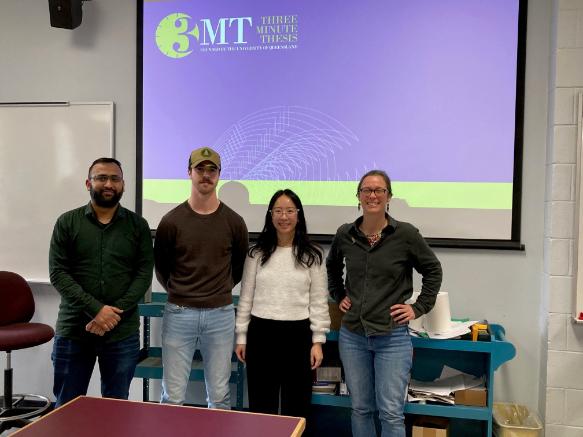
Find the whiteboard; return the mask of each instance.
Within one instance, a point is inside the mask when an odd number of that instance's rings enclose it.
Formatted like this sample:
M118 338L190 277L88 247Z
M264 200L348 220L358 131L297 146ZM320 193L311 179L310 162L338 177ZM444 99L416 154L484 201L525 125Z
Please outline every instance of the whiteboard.
M89 166L98 157L114 157L114 102L64 102L60 103L28 103L22 104L0 103L0 270L14 271L32 282L48 282L48 250L53 227L59 215L66 211L86 204L90 199L85 183Z

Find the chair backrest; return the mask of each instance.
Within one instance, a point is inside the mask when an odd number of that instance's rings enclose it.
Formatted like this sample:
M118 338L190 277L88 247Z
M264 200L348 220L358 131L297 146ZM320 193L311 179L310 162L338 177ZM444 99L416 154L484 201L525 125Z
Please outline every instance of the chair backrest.
M31 290L26 280L16 273L4 271L0 271L0 326L3 326L16 323L28 323L34 314L35 306L33 295Z

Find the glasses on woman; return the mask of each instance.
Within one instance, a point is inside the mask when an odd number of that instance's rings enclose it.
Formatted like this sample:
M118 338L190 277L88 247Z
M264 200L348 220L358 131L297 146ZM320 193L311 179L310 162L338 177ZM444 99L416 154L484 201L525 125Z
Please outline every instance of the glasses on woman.
M274 217L280 217L284 215L288 217L296 216L299 210L300 209L292 208L275 208L269 211Z
M360 193L366 196L370 196L373 192L376 196L381 196L387 192L387 189L383 188L377 188L373 189L369 188L363 188L359 189Z

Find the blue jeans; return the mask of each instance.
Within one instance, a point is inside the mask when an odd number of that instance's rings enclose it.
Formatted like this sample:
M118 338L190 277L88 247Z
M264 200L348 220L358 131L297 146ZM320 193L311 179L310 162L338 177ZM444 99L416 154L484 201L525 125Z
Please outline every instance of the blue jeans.
M231 373L231 358L234 346L234 336L235 316L233 304L217 308L195 308L179 306L171 303L167 303L164 311L162 331L162 349L163 375L161 403L183 404L189 378L193 356L198 348L203 358L204 374L207 396L208 408L230 409L230 392L229 381Z
M56 398L56 408L79 396L85 395L92 375L96 359L98 360L101 377L101 393L103 397L122 399L128 399L129 389L139 357L140 342L138 332L129 337L116 342L107 343L100 337L95 336L95 339L74 340L59 336L55 337L51 358L54 366L54 383L53 392Z
M390 334L366 337L352 332L344 327L340 329L339 342L340 356L343 364L346 380L351 397L352 407L351 419L352 425L352 432L354 437L370 437L376 435L374 415L378 408L382 430L381 437L405 437L404 408L407 386L410 376L413 350L408 328L406 326L395 328Z

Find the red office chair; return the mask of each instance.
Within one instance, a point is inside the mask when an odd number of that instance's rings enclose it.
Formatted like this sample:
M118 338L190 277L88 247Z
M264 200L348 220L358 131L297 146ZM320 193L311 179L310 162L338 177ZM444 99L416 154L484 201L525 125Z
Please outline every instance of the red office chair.
M20 275L10 272L0 270L0 351L7 352L7 363L4 375L4 396L0 398L1 402L0 411L0 433L6 429L13 427L21 427L29 423L28 419L41 414L48 409L51 403L47 397L27 394L13 395L12 384L11 351L28 348L46 343L54 337L54 331L50 326L39 323L29 323L35 311L34 297L28 284Z

